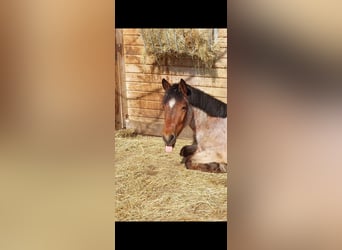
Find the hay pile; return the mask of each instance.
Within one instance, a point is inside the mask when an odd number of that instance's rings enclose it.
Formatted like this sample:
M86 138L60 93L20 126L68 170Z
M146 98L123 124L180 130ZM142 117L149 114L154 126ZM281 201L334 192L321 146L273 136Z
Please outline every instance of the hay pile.
M155 61L158 63L167 57L182 57L187 56L192 58L204 66L204 67L211 68L214 64L219 52L219 46L213 42L213 29L142 29L141 33L144 43L146 54L154 57Z
M115 138L124 138L135 137L137 136L137 132L133 129L129 129L129 128L127 129L123 129L116 131L115 132Z
M139 135L135 137L123 137L116 133L115 144L115 220L120 221L214 221L227 219L227 174L213 174L190 170L185 169L184 164L180 163L179 151L182 146L190 144L192 140L179 139L173 152L169 154L164 152L164 143L160 137L143 136Z

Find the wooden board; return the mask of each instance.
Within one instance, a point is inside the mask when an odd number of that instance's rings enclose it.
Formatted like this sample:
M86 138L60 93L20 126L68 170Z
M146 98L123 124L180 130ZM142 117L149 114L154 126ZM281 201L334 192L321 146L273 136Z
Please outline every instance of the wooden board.
M164 91L162 87L161 84L148 83L138 82L140 83L132 82L133 83L127 82L127 87L128 91L132 91L151 92L164 94ZM211 95L215 97L227 97L227 90L226 88L206 87L202 86L196 88L200 89L206 93Z
M190 67L195 67L197 66L196 61L191 59L192 58L171 58L173 59L168 59L164 61L158 62L162 65L169 66L175 65L173 66ZM150 56L132 55L126 55L125 60L126 64L132 64L151 65L156 65L155 59ZM213 68L222 68L226 69L227 67L227 57L223 57L218 60L214 64Z
M139 107L140 108L129 108L128 110L130 115L134 116L138 116L150 118L162 118L163 116L164 115L162 110L147 109L143 109Z
M141 82L156 83L161 85L162 79L164 78L168 80L169 82L174 83L179 82L182 77L189 84L193 86L197 86L218 87L227 88L227 78L219 78L201 77L197 77L199 76L192 77L188 75L181 75L175 76L177 75L158 74L154 74L130 73L126 73L126 81L129 82Z
M115 129L125 128L125 116L127 113L126 95L125 72L125 64L123 51L124 45L122 34L123 33L121 29L117 29L115 35L115 92L114 96L115 102Z
M128 104L127 102L128 108L134 108L149 109L147 108L158 110L162 110L162 103L158 101L139 100L138 100L128 100Z
M128 128L131 128L136 130L138 134L150 135L157 136L162 136L163 123L159 122L151 122L153 123L138 121L133 120L129 122ZM186 138L188 139L193 138L193 134L192 130L188 127L185 127L179 136L179 138ZM161 146L165 145L164 144L164 143L161 137Z
M219 78L226 78L227 76L227 70L222 68L210 69L206 69L190 67L165 66L155 66L136 64L127 64L125 65L126 71L127 73L131 73L158 74L170 72L172 72L172 75L178 75L199 76L203 76Z

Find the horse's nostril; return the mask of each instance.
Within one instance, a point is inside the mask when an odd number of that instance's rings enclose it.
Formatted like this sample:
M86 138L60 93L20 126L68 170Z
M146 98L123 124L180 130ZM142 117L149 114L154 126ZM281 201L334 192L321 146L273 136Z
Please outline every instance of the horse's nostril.
M168 136L163 136L163 139L167 145L173 145L175 143L176 137L174 134L172 134Z

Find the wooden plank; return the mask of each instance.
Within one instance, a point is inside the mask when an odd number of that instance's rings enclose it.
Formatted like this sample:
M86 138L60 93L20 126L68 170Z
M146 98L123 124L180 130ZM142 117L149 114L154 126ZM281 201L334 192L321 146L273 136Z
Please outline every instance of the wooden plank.
M138 116L131 115L128 120L133 121L137 121L147 123L162 123L164 122L164 118L150 118Z
M146 56L146 57L138 55L126 55L125 60L126 64L136 64L151 65L156 64L155 59L150 56ZM188 67L192 67L196 66L196 62L189 58L179 58L170 60L169 58L166 62L162 62L162 65L170 65ZM227 58L221 58L215 62L214 67L215 68L227 68Z
M183 78L188 83L191 85L198 86L219 87L227 88L227 78L219 78L201 77L195 76L197 77L190 77L187 75L181 75L177 76L164 74L153 74L133 73L126 73L126 81L129 82L143 82L156 83L161 85L161 82L163 78L167 79L170 82L174 83L179 82L180 78Z
M220 37L215 41L215 45L216 43L219 47L221 52L225 50L227 47L227 37Z
M125 81L125 65L123 51L124 43L123 45L122 30L118 28L115 32L115 96L114 94L115 102L115 128L117 129L125 127L125 115L127 112L126 94Z
M219 38L226 37L227 37L227 29L218 29L218 36Z
M163 115L163 111L159 110L146 109L136 108L130 108L129 107L128 112L129 117L132 116L150 117L151 118L162 118L164 114Z
M226 38L223 38L225 39L216 43L219 45L221 51L225 49L226 47L227 49L227 44L228 46Z
M227 38L225 37L218 37L215 42L216 43L223 43L221 44L225 43L227 46Z
M127 79L127 89L134 91L141 91L154 92L158 93L159 92L163 92L162 86L161 81L162 83L162 78L158 78L158 82L153 81L128 81ZM194 87L201 89L211 88L225 90L227 89L227 81L222 81L222 82L221 86L212 84L209 83L204 81L203 84L199 84L199 82L192 79L190 80L186 80L187 84L188 84ZM180 78L176 78L179 81L171 81L169 82L173 83L179 82Z
M150 73L160 73L158 74L172 72L173 75L184 75L197 76L199 75L217 77L227 77L227 69L223 69L219 68L215 69L204 69L189 67L166 66L156 67L148 65L127 64L125 65L126 69L126 72L131 73L145 73L143 74Z
M225 98L227 97L227 89L223 88L206 87L202 87L198 88L200 89L206 93L210 95L215 97L216 98L220 97Z
M222 48L222 51L221 49L218 55L219 58L222 59L220 58L227 60L228 56L228 48Z
M157 101L162 101L163 94L161 93L145 92L129 91L127 94L128 101L129 100L134 100L138 99L142 100Z
M144 42L140 34L127 34L125 35L124 36L124 43L127 45L138 45L143 46L144 44Z
M228 62L227 58L221 58L217 60L214 65L214 68L225 68L226 70Z
M142 82L138 83L134 82L127 82L127 88L129 91L133 91L152 92L164 94L164 91L162 87L161 84L149 83ZM197 86L193 85L193 86L198 88L207 93L215 97L227 97L227 89L225 88L208 87L202 86Z
M162 100L163 94L154 93L144 92L135 92L131 91L127 93L127 96L128 100L138 100L153 101L157 101L162 102ZM216 98L226 103L227 103L227 97L223 97L217 96Z
M136 29L130 28L126 29L123 29L123 33L124 35L131 34L136 35L134 34L139 34L140 33L140 29L138 29L134 28Z
M163 125L162 123L151 123L138 121L130 120L128 123L128 128L133 129L139 134L145 135L160 136L162 135L162 131ZM161 138L161 147L163 147L163 141Z
M129 128L134 129L136 130L138 134L148 135L157 136L162 136L163 123L159 122L152 122L152 123L140 121L130 120L129 123ZM193 139L193 134L192 130L188 127L185 127L179 136L179 138ZM162 137L160 143L162 148L163 146L164 148L164 143L162 139Z
M143 55L144 51L144 46L135 46L137 45L131 46L132 45L128 46L125 46L124 51L126 55Z
M158 101L154 101L138 100L129 100L127 104L128 106L128 108L136 108L147 109L162 110L162 103Z
M139 55L126 55L125 58L125 62L129 64L143 64L152 65L154 61L155 60L151 57L146 56L145 59L143 56Z
M145 109L149 109L153 110L162 111L163 110L162 103L158 101L154 101L138 100L130 100L132 101L128 101L128 108ZM227 97L215 97L215 98L220 100L225 103L227 103Z
M227 97L218 97L216 98L222 101L222 102L227 103Z
M164 91L161 84L144 82L127 82L127 89L130 91L138 91L149 92L164 93Z

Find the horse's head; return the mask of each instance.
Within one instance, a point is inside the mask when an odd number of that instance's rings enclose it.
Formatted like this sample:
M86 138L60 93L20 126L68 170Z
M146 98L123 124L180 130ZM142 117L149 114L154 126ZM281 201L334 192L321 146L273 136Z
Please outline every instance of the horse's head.
M176 142L177 137L181 132L185 126L189 124L190 118L190 113L188 98L190 94L190 90L189 88L183 79L181 79L180 83L174 84L171 85L167 80L163 79L162 81L162 85L165 91L165 94L163 100L164 116L163 139L165 142L166 147L165 150L167 152L171 152Z

